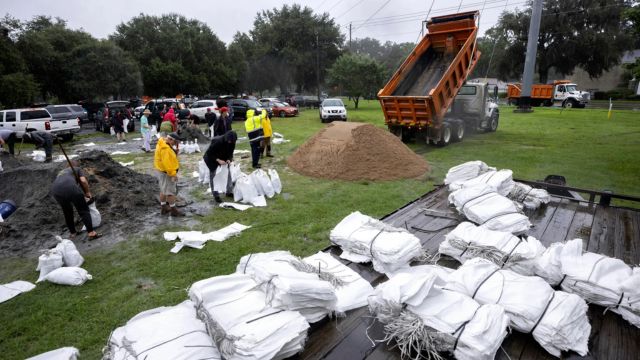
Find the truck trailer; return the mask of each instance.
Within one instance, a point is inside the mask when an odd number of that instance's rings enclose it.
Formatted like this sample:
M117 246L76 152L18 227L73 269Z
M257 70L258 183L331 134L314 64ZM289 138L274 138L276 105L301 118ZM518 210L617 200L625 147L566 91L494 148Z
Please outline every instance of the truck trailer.
M579 108L583 108L591 101L589 92L579 91L577 85L567 80L557 80L550 84L532 84L530 105L534 106L551 106L556 105L570 108L574 107ZM507 85L507 97L510 104L518 105L520 99L522 86L519 82Z
M476 45L479 11L472 11L431 18L427 23L427 33L421 40L383 88L377 93L389 130L406 141L417 134L424 134L428 143L434 143L443 146L452 141L462 140L466 128L481 128L487 131L496 131L498 119L497 105L487 101L488 88L484 85L474 84L460 92L468 76L474 68L480 55ZM470 104L480 105L480 109L473 109L477 116L462 115L459 111L451 110L468 108ZM455 98L459 93L465 96L464 105L451 107Z

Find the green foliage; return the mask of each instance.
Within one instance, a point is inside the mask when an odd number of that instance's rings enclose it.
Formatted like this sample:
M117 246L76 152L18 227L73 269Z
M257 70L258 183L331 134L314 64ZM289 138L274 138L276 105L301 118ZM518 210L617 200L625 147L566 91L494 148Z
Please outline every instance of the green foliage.
M352 53L358 54L367 55L382 64L385 69L385 77L390 78L417 44L408 42L402 43L396 43L388 41L383 44L382 45L378 39L368 38L357 39L352 42L349 48Z
M557 73L564 75L571 74L576 66L582 68L592 77L597 77L619 63L621 57L625 51L633 48L633 39L629 22L624 20L623 13L631 5L629 0L552 0L544 2L538 43L536 64L540 82L546 83L550 69L554 68ZM500 55L494 59L498 62L496 75L503 80L519 78L523 70L531 8L502 13L498 24L487 32L487 37L493 41L499 40Z
M362 55L344 54L337 60L329 70L330 83L342 87L354 101L355 107L357 110L360 97L376 93L383 85L386 73L384 67L375 60L367 56Z
M227 55L225 45L205 23L176 14L163 15L159 17L141 14L128 22L118 25L111 39L139 63L142 73L145 94L153 96L174 96L179 93L204 94L210 92L223 92L234 85L235 74Z
M0 105L4 108L18 108L33 102L37 95L39 90L39 86L31 74L21 72L17 72L0 76Z

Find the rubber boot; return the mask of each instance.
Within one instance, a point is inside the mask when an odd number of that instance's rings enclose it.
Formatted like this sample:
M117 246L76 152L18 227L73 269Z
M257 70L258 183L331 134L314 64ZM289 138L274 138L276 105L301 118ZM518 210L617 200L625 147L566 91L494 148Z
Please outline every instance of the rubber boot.
M167 214L171 212L170 205L168 204L163 204L165 205L161 205L161 214L163 215Z
M177 209L177 207L173 206L175 207L170 207L170 216L175 217L181 217L185 216L185 214Z

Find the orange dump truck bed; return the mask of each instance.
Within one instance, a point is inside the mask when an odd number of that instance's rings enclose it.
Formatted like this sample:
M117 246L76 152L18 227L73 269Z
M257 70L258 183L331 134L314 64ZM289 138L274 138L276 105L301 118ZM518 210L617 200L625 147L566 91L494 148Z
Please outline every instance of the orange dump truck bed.
M554 85L534 84L531 90L531 99L538 99L551 100L553 96ZM510 99L518 99L521 95L521 90L522 86L519 82L515 84L508 84L507 89L507 97Z
M421 40L385 86L377 94L383 110L386 124L391 128L400 126L418 130L431 129L440 130L444 116L460 88L477 63L480 53L476 48L476 40L478 12L474 11L443 16L433 17L427 23L428 32Z

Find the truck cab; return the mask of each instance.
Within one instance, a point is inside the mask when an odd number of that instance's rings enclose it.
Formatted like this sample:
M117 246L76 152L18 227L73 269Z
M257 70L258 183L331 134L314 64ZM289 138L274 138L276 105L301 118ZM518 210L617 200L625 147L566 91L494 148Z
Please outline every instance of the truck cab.
M579 91L576 84L563 81L554 82L553 102L561 105L564 107L577 107L584 108L590 100L590 96L589 92Z
M466 129L479 130L487 132L493 132L497 130L499 119L499 109L496 101L497 93L497 87L490 88L487 83L465 83L460 89L451 106L447 112L444 119L443 130L436 142L440 145L446 145L452 141L462 141Z

